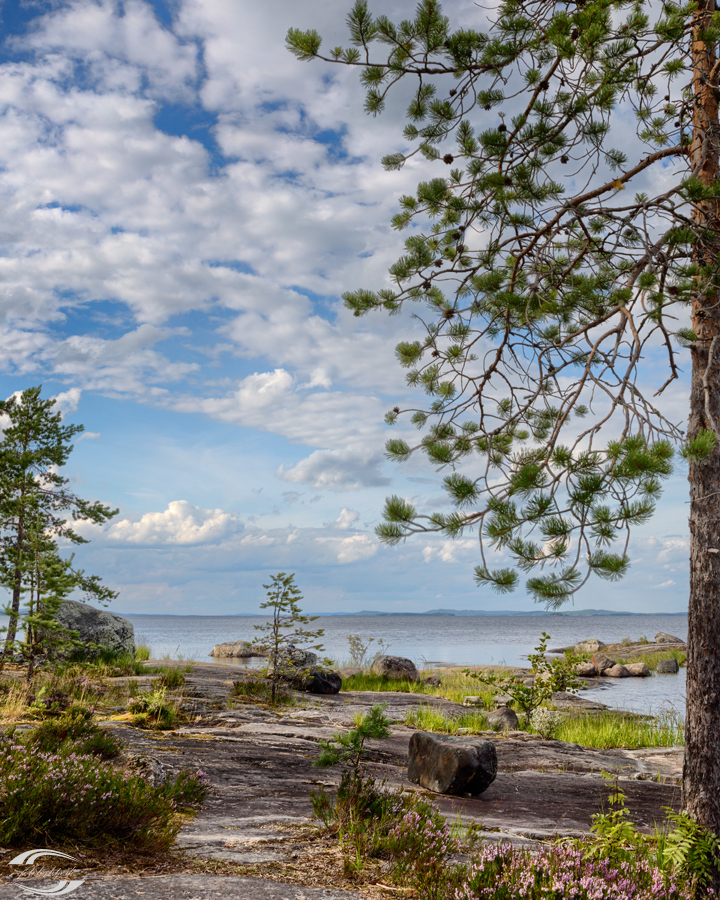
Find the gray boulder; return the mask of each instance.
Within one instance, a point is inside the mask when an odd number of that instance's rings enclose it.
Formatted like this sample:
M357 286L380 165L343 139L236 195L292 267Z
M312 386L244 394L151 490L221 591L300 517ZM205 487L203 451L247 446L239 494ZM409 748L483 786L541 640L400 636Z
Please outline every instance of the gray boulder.
M605 670L609 669L616 665L616 661L602 653L597 653L592 658L592 662L600 675L604 674Z
M606 649L606 644L597 639L587 639L576 643L573 649L575 653L579 654L588 653L593 654Z
M65 600L56 614L57 621L64 627L77 632L84 647L71 651L73 655L87 659L95 658L103 651L115 654L128 653L135 656L134 627L128 620L105 610L100 610L78 601ZM90 645L97 645L95 649Z
M677 660L673 658L673 659L662 660L657 663L656 672L659 674L677 674L679 671L679 666Z
M304 691L316 694L327 695L336 694L340 692L342 685L342 677L337 673L316 668L303 672L292 680L292 686L298 690Z
M501 730L506 731L519 729L519 721L515 712L511 709L507 707L503 707L487 713L487 720L491 729L496 730Z
M426 789L443 794L476 796L484 792L495 779L497 772L497 755L495 747L491 742L420 732L416 732L410 737L408 779Z
M630 673L625 665L617 663L602 672L605 677L618 678L630 677Z
M215 645L209 656L217 658L248 658L254 656L267 655L264 651L254 650L251 643L243 640L239 640L232 642L227 642Z
M575 671L576 675L583 677L595 677L599 674L596 667L590 660L576 664Z
M492 698L494 704L496 708L500 708L509 707L513 701L513 697L511 695L502 693L498 693Z
M682 638L677 637L663 632L660 632L655 635L655 643L685 643Z
M463 697L463 706L468 707L475 707L484 708L484 702L482 697L478 695L472 695Z
M413 662L409 659L396 656L380 655L374 660L371 671L375 674L389 678L399 680L418 681L419 676L416 668Z
M279 650L277 657L277 664L281 674L286 674L291 678L298 674L297 670L310 669L316 667L318 662L318 657L316 653L289 645ZM275 670L275 662L270 655L268 667L268 674L273 674Z
M646 677L650 675L650 670L644 662L638 662L636 663L624 663L625 667L631 676L638 677Z

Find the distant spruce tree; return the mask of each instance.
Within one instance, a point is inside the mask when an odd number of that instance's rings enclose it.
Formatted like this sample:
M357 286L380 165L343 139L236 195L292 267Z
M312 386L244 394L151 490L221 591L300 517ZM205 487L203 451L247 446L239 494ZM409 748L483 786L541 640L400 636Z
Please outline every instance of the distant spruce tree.
M286 42L296 57L359 67L367 113L378 114L394 86L405 82L411 94L403 136L410 148L384 157L385 168L395 171L419 153L443 170L402 198L392 226L409 230L404 253L390 269L391 286L343 295L356 316L380 308L394 313L409 304L425 330L423 339L400 342L396 352L411 385L423 388L429 399L421 408L388 412L389 424L406 412L422 435L412 444L400 438L387 442L388 456L402 461L419 452L449 471L443 483L456 511L425 515L399 497L388 498L379 536L393 544L415 533L436 532L455 537L476 526L480 537L476 581L502 592L513 590L523 573L532 598L555 609L575 594L593 574L612 582L629 570L629 532L651 516L677 447L689 462L691 547L686 750L683 791L686 810L703 826L720 836L720 452L720 277L719 14L714 1L636 0L510 0L476 11L481 30L452 29L437 0L421 0L414 17L395 24L358 0L349 15L350 46L322 53L318 32L290 29ZM686 432L657 408L657 400L687 364L693 372ZM487 549L498 550L514 564L492 569Z

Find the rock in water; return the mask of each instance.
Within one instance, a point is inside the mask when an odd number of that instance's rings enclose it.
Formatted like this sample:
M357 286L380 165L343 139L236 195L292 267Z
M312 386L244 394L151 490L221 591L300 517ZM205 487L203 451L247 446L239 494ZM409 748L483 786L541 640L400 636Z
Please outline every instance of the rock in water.
M261 651L253 650L252 646L248 641L239 640L232 642L227 642L216 645L208 656L219 658L247 658L259 655L266 655Z
M337 672L324 671L317 669L312 669L302 674L292 680L292 686L298 690L324 695L335 694L341 690L342 682L341 676Z
M588 653L593 654L599 651L606 649L606 645L597 639L587 639L577 643L573 648L575 653L579 654Z
M371 671L375 674L387 677L393 679L414 681L418 681L418 673L414 664L410 659L394 656L381 655L377 657L373 663Z
M616 664L603 671L604 677L619 678L629 677L630 673L624 664Z
M677 637L663 632L660 632L655 635L655 643L685 643L682 638Z
M472 739L461 739L452 736L415 732L410 739L408 777L410 781L428 790L444 794L477 796L485 791L495 779L497 772L497 754L494 744L488 741L478 742Z
M642 662L635 663L624 663L625 667L631 676L638 677L646 677L650 675L650 671L646 664Z
M590 660L576 664L575 671L576 675L583 677L594 677L598 675L598 672L594 664Z
M600 675L604 674L605 670L610 668L616 665L616 661L611 659L606 655L602 653L597 653L592 658L592 662Z
M83 647L70 651L72 655L88 659L96 658L103 650L113 654L129 653L134 657L135 653L134 630L133 625L126 619L105 610L96 609L84 603L72 600L65 600L58 610L56 617L59 624L68 629L78 632ZM89 644L96 644L98 649L93 649Z
M677 674L679 671L679 666L676 659L660 660L657 664L656 670L658 674Z

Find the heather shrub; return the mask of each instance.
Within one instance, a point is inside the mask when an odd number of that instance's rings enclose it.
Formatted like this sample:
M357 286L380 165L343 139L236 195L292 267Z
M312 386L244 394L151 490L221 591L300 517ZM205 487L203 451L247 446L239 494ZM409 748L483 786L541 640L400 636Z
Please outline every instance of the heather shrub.
M118 756L124 745L121 739L94 724L88 716L65 716L58 719L46 720L29 732L25 740L26 745L36 751L49 753L66 751L86 755L98 756L103 759L111 759Z
M6 846L32 845L41 834L45 842L77 842L96 846L121 845L125 849L167 850L181 826L177 807L192 808L203 802L209 790L204 773L181 773L175 781L156 788L141 774L121 770L98 758L88 746L103 736L78 726L81 733L76 740L67 735L54 750L40 750L41 740L49 744L57 732L46 727L29 735L23 743L14 732L7 732L0 742L0 783L4 784L0 797L0 843Z
M646 858L636 858L631 861L619 862L610 858L594 858L583 851L582 846L563 844L546 847L533 854L524 849L503 845L486 844L467 868L454 891L453 900L566 900L695 900L697 886L695 881L654 865ZM713 890L708 888L707 898L715 897Z

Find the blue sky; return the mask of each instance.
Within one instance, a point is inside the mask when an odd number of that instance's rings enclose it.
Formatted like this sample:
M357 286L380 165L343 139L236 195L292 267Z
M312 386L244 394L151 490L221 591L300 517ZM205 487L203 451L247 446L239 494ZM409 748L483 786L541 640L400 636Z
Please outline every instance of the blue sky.
M119 591L119 612L220 613L255 612L271 572L295 571L309 611L369 610L420 611L435 607L530 609L522 593L501 598L475 587L471 573L478 560L475 540L415 539L398 548L381 547L373 534L387 493L399 493L428 510L441 506L440 475L417 461L399 468L384 460L385 410L412 402L392 350L417 327L403 317L353 319L338 299L345 289L382 286L402 241L388 226L398 197L422 178L424 163L414 162L399 173L384 173L378 159L399 147L400 99L378 120L363 116L361 90L352 73L298 62L283 47L287 27L317 27L331 47L343 41L346 4L279 0L252 5L228 0L3 2L0 53L0 391L5 396L39 382L86 431L67 468L79 495L116 505L121 512L106 530L91 529L78 561ZM678 471L654 520L637 533L631 575L617 587L594 581L577 600L576 606L659 612L685 609L688 540L685 473ZM686 408L687 384L683 381L667 401L672 411ZM470 0L456 0L454 14L470 23L476 8ZM383 13L407 17L413 3L383 3Z

